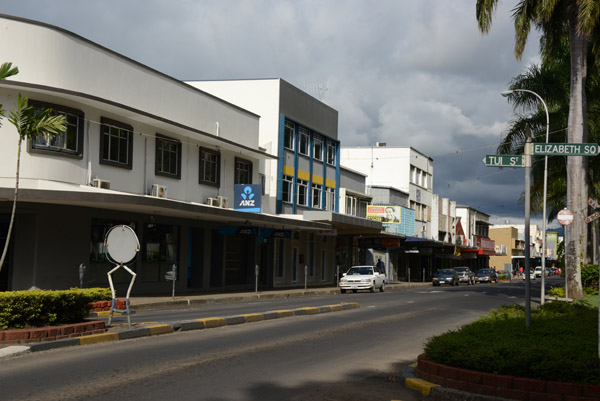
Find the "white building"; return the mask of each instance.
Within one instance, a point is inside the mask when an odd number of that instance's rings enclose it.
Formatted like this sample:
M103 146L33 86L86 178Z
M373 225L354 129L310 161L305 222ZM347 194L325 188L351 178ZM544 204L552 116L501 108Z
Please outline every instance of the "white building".
M27 96L34 107L49 107L66 117L68 128L60 135L23 144L17 217L8 260L0 273L0 289L69 288L78 284L78 265L87 264L85 286L104 286L107 282L106 272L112 267L103 253L104 234L112 225L129 224L140 238L141 250L130 264L137 276L134 292L171 291L164 274L175 264L179 269L178 290L191 289L254 288L255 265L260 267L260 287L302 285L297 276L297 267L280 249L295 249L297 261L302 252L315 270L311 283L332 283L333 240L315 242L314 233L331 225L260 213L248 213L232 209L235 184L260 184L265 176L263 169L278 165L271 162L281 155L276 145L259 137L261 119L258 114L216 97L58 27L10 16L0 16L2 59L19 67L19 74L0 83L0 102L7 111L15 106L19 93ZM0 132L0 235L4 236L8 226L15 182L17 135L13 126L4 120ZM323 138L322 205L326 205L326 186L336 190L336 165L331 166L325 150L329 140ZM323 131L337 150L337 112L329 109L330 118L316 121L314 128ZM117 273L115 280L124 288L129 282L129 275ZM268 195L279 194L272 182L267 181ZM265 209L272 211L275 203L267 198Z
M415 236L429 239L433 238L431 225L433 194L433 159L427 156L413 148L406 147L387 146L378 142L377 146L342 147L340 155L342 165L361 172L367 175L366 185L370 187L377 186L392 187L408 194L409 208L415 210Z

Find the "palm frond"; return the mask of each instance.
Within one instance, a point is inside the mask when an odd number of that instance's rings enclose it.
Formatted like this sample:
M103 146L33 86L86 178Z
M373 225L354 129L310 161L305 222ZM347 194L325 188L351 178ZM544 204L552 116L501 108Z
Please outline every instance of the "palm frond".
M15 75L19 73L18 67L13 67L11 62L7 62L0 64L0 80L4 80L9 77Z

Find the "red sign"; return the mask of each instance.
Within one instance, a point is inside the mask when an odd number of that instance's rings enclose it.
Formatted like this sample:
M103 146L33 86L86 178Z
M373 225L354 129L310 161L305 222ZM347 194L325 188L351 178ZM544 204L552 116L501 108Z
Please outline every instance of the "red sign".
M573 212L565 208L563 210L559 211L557 215L557 219L560 224L564 226L571 224L573 222L574 216Z

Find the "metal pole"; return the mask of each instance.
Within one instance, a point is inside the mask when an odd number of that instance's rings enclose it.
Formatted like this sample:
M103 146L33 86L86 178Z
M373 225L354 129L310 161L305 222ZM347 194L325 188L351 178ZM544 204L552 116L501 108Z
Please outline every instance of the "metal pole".
M259 268L259 264L255 265L255 292L258 292L258 286Z
M566 248L568 243L567 240L567 227L563 225L564 229L564 243L563 252L565 260L564 272L565 276L565 300L568 301L568 282L567 261L567 248Z
M524 159L525 157L525 226L524 230L525 250L525 264L524 268L526 276L525 279L525 299L526 328L530 328L531 318L531 305L530 282L530 172L531 168L532 142L529 126L526 126L526 130L525 134L527 138L525 146Z
M305 284L305 288L304 288L306 291L307 287L307 282L308 272L308 268L306 264L304 267Z
M543 194L543 210L542 233L542 253L541 264L542 268L541 283L541 292L540 303L544 305L545 297L545 274L546 244L546 223L547 217L546 213L547 185L547 177L548 155L545 156L544 169ZM503 96L507 96L513 92L526 92L535 95L540 101L544 107L546 115L546 144L549 140L549 112L546 103L540 95L533 91L525 89L515 89L501 93Z

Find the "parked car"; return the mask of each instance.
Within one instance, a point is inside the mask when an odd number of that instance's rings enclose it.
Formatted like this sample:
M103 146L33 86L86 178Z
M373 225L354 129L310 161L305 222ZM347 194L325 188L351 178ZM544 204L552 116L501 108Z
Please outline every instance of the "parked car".
M497 282L498 279L495 270L488 268L482 268L484 269L479 269L475 275L475 282L478 283L484 283L482 282L488 283Z
M434 275L432 281L433 286L439 286L442 284L446 284L455 286L459 285L459 276L458 272L454 269L439 269Z
M455 267L454 270L458 273L459 279L459 283L464 283L462 282L472 285L476 284L475 283L474 278L475 274L474 273L469 267L463 266L458 266L460 267Z
M553 276L555 275L555 271L554 268L550 267L546 267L547 276Z
M542 272L542 268L541 266L537 266L536 268L535 266L535 275L537 278L541 278ZM547 271L545 271L544 274L544 276L546 276L548 275Z
M536 275L534 270L532 269L530 269L530 280L534 280L536 279ZM526 278L526 276L524 272L523 271L522 278L524 281Z
M368 265L366 266L353 266L344 274L339 283L341 293L345 293L347 290L351 290L355 293L359 290L368 290L373 293L377 288L383 293L385 289L385 274L381 273L378 269Z
M499 279L506 279L510 278L509 273L507 270L498 270L497 269L496 274Z

